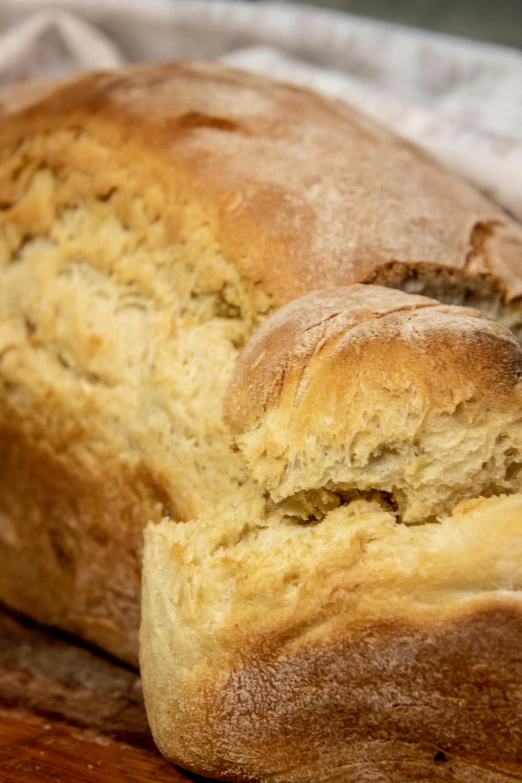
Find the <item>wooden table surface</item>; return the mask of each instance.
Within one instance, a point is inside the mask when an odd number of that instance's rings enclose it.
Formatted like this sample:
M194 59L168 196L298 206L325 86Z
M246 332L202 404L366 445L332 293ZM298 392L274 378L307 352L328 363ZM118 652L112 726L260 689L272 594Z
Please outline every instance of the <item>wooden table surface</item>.
M0 609L0 783L184 783L204 780L177 769L166 763L155 747L147 723L138 673L98 653L57 634L51 633Z

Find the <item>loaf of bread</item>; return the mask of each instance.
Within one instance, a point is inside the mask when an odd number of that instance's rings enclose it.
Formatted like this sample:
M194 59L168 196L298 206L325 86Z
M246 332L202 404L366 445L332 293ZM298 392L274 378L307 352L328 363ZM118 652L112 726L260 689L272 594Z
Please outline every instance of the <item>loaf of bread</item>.
M32 84L0 91L0 601L36 619L81 636L131 663L137 663L143 529L148 521L141 659L148 707L157 740L167 757L223 780L448 780L450 766L432 760L439 753L455 753L454 780L513 780L520 765L520 533L520 350L512 334L522 335L522 230L497 207L425 154L349 107L299 88L215 65L175 63L81 76L66 82Z

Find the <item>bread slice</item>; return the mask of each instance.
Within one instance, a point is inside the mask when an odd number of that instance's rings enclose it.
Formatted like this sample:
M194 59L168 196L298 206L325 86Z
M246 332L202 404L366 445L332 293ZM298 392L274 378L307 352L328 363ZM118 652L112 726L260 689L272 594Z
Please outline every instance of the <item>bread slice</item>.
M522 780L522 476L522 351L512 334L474 311L374 286L357 285L316 291L281 308L259 328L240 358L227 395L226 415L255 480L201 519L180 526L167 519L146 529L140 659L147 708L156 743L169 759L197 772L224 780L293 783L382 780L399 783L409 780L501 781Z
M166 516L181 522L210 515L211 509L252 481L242 455L230 449L231 440L222 416L222 403L237 357L259 323L281 305L318 288L373 281L434 292L444 301L476 302L517 331L520 323L522 232L504 213L423 153L349 107L304 90L217 65L176 63L84 75L65 83L29 85L0 93L0 570L0 600L41 621L74 632L129 661L137 663L142 533L145 522Z

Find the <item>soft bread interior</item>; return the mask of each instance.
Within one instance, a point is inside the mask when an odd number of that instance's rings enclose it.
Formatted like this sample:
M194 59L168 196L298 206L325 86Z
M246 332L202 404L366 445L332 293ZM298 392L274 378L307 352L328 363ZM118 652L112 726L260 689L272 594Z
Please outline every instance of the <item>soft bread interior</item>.
M465 603L492 591L515 591L522 588L522 494L461 502L448 517L440 518L439 524L412 526L398 525L394 515L377 500L354 500L327 513L317 524L304 524L276 509L267 512L261 497L245 491L227 504L215 509L211 517L176 526L168 519L146 528L142 642L155 653L158 671L189 670L204 661L214 666L234 646L231 639L240 635L248 647L252 642L251 634L262 636L265 628L281 628L294 623L296 633L307 633L337 613L386 615L417 610L451 612L455 604Z
M182 226L170 226L160 187L143 189L114 159L107 173L108 150L85 134L70 131L59 140L40 136L26 141L15 156L0 169L2 204L0 215L0 358L3 407L1 427L27 430L29 420L34 441L44 437L53 452L68 450L87 475L95 468L95 454L125 454L135 468L144 467L167 513L178 519L193 518L227 492L233 492L246 476L241 458L230 450L228 432L222 421L222 399L240 348L252 328L247 306L234 286L238 276L219 250L202 213L188 209ZM53 165L40 166L47 157Z
M143 528L148 519L158 521L166 514L177 521L193 519L248 480L248 472L241 455L232 451L230 435L222 417L222 400L240 349L253 329L253 300L244 298L236 269L225 259L205 212L165 196L160 176L148 171L143 182L135 172L135 162L117 156L86 132L73 130L27 137L0 168L0 447L3 455L0 476L0 557L4 571L0 599L24 614L80 635L130 662L137 664ZM268 306L259 290L254 311Z

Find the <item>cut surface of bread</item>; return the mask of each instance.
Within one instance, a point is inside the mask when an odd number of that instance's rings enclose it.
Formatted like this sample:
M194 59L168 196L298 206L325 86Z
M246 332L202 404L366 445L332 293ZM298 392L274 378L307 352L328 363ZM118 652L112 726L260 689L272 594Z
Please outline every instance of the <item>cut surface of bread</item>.
M516 331L522 287L521 229L486 199L421 152L347 106L301 89L212 64L176 63L84 75L64 83L38 83L0 91L0 569L0 599L24 613L83 636L124 659L137 662L142 532L147 519L195 519L252 480L241 454L233 452L222 414L223 398L240 351L261 321L281 305L316 288L376 280L395 286L435 286L441 297L462 302L479 297Z

